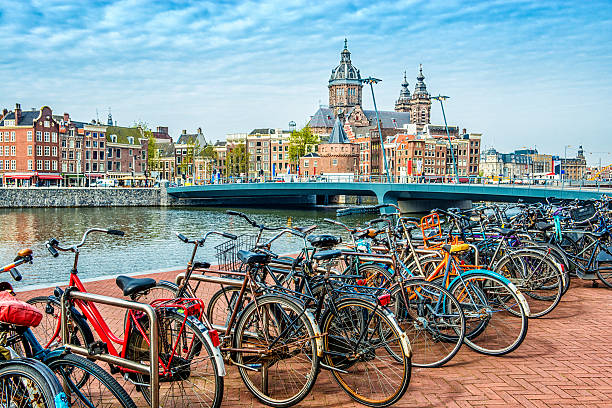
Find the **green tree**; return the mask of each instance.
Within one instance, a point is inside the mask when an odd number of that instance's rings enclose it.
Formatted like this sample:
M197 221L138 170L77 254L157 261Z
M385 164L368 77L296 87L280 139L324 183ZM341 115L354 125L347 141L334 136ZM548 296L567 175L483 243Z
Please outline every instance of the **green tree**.
M241 173L247 173L248 160L248 156L246 147L246 143L241 143L231 147L231 151L228 145L228 152L226 158L226 176L240 176Z
M313 134L308 126L305 126L304 128L292 132L289 138L289 156L292 162L296 162L303 156L307 153L307 148L313 148L320 143L319 137Z
M134 122L133 128L139 129L142 138L147 139L147 166L145 172L146 174L150 174L151 171L155 171L159 170L159 154L156 141L152 131L146 122L142 121Z

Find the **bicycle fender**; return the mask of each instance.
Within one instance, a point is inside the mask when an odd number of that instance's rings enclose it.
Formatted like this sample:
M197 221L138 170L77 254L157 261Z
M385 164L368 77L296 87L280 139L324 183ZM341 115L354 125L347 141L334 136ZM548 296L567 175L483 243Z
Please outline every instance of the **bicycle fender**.
M219 348L214 346L207 329L205 325L199 320L194 318L190 318L189 321L200 330L209 346L213 354L213 358L218 370L220 376L224 377L226 374L225 364L220 352Z
M524 310L527 317L531 315L529 306L524 296L512 282L503 276L495 272L489 270L481 269L475 269L464 273L454 278L447 287L452 287L455 282L461 279L461 277L468 277L474 275L482 274L487 275L500 280L507 285L510 289L517 297L520 303Z
M306 317L309 319L314 331L317 354L318 357L322 359L324 352L323 338L321 334L319 325L317 324L313 313L310 309L306 309L305 312Z

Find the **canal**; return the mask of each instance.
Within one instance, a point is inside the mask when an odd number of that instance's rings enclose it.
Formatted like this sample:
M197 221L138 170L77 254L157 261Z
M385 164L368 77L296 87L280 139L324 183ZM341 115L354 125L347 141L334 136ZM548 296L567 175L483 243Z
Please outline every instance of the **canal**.
M73 260L72 253L61 252L59 258L53 258L43 244L51 237L57 238L63 245L77 243L86 229L93 227L119 229L125 232L124 238L98 233L90 234L87 243L82 247L79 259L79 272L82 279L173 268L184 268L194 247L183 243L176 238L174 231L181 232L190 237L201 237L206 231L215 230L230 232L238 235L255 234L256 230L240 218L227 216L225 209L192 207L184 208L123 207L119 208L58 208L36 209L0 209L0 265L10 264L18 250L28 246L34 253L34 264L19 267L24 279L20 282L14 282L8 274L2 277L18 288L36 285L67 284ZM323 222L324 218L335 218L335 209L289 210L263 209L247 209L243 211L257 221L272 226L306 226L318 223L320 231L346 236L340 228ZM217 260L215 246L227 240L218 236L213 236L198 252L198 259L213 263ZM285 238L278 241L271 249L278 253L294 252L301 248L301 240L294 238ZM363 222L374 215L352 215L341 219L350 225Z

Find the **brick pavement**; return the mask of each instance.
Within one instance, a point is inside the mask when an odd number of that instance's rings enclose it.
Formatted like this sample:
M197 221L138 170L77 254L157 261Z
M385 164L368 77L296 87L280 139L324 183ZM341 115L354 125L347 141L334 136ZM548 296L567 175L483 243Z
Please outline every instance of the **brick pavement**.
M612 341L612 290L604 288L592 288L589 283L573 280L571 288L554 311L545 317L530 321L527 338L518 350L508 356L498 357L483 356L464 346L451 362L442 368L430 369L413 368L411 383L408 391L397 407L553 407L612 407L612 355L608 348ZM305 407L359 407L337 386L328 372L323 371L319 376L313 392L298 406ZM235 367L228 367L228 375L225 379L224 407L260 407L242 383ZM112 279L86 283L89 292L114 296L121 296ZM102 309L104 314L110 316L113 327L119 327L123 320L121 312ZM199 295L205 299L217 289L214 285L206 285ZM44 289L18 294L23 299L50 292ZM174 280L175 272L151 275L156 278ZM125 384L134 399L137 394L130 384ZM139 405L144 405L143 400L138 400Z

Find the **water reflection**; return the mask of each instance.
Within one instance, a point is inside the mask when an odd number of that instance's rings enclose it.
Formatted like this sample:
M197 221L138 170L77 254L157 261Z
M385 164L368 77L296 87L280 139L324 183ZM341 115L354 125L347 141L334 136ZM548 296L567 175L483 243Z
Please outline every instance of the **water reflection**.
M227 216L224 209L192 207L182 209L172 208L58 208L36 209L0 209L0 264L9 263L20 248L29 247L34 251L34 265L22 266L23 282L10 282L16 287L68 281L73 259L72 253L62 253L54 260L45 248L43 243L53 236L63 244L76 243L87 228L94 227L121 229L127 234L123 237L117 237L104 234L92 234L82 251L79 261L80 278L86 278L184 266L189 258L192 247L181 242L175 237L174 232L178 231L192 237L199 237L209 230L214 229L239 234L256 234L255 230L240 218ZM335 210L275 210L249 209L244 211L257 221L274 226L283 226L290 222L293 226L320 225L320 230L342 235L343 230L323 222L323 218L335 218ZM209 243L198 251L200 260L216 261L214 246L223 242L224 238L212 236ZM287 237L279 240L271 249L280 253L295 251L302 247L299 240ZM356 215L341 218L350 225L365 221L373 215Z

